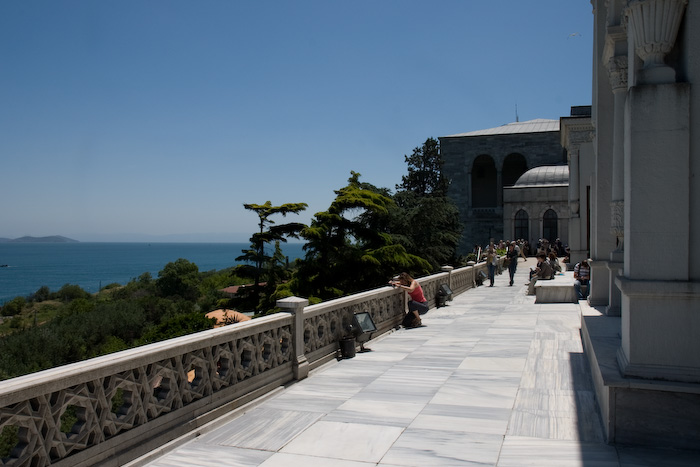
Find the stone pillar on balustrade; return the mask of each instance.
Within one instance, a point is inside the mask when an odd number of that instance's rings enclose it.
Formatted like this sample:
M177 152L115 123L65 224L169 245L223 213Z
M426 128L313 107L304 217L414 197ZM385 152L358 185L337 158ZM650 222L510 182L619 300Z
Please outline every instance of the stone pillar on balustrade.
M309 300L298 297L288 297L283 299L277 300L276 304L283 312L287 312L293 315L293 326L294 330L293 339L293 345L295 354L295 358L293 362L293 372L295 380L300 380L306 378L309 372L309 363L305 355L304 328L304 308L309 305Z
M624 146L624 274L615 280L621 291L621 346L617 355L620 368L625 376L675 381L700 382L700 341L697 334L700 303L700 284L690 276L690 258L695 249L690 237L691 226L699 221L691 205L690 83L676 82L676 70L665 63L665 56L672 50L688 0L638 0L629 2L625 11L630 49L629 89L626 100Z
M441 267L441 271L444 272L448 273L448 279L447 284L450 289L453 290L454 288L452 281L452 272L454 269L454 267L447 265L445 265Z

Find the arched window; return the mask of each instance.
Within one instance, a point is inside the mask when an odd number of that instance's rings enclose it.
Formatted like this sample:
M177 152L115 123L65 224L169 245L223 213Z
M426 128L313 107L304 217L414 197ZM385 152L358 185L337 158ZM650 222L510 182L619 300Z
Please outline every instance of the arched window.
M502 175L502 182L504 187L513 186L522 174L523 175L527 170L527 162L524 156L514 152L506 157L503 164Z
M474 160L471 179L472 195L472 208L493 208L497 207L497 173L494 161L489 155L481 155Z
M514 240L523 239L527 240L529 237L529 217L526 211L521 209L516 212L514 220Z
M554 243L558 235L558 217L555 211L549 208L544 214L543 219L543 238L544 238L550 241L550 243Z

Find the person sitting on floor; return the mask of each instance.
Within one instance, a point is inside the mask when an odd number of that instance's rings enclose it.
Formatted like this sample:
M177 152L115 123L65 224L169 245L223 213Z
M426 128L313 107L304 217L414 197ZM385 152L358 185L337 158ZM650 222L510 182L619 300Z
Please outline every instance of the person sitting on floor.
M577 294L579 300L583 300L587 299L589 290L590 268L588 261L584 259L584 260L576 264L574 268L574 287ZM582 288L585 284L585 293L582 292Z
M538 261L537 265L535 269L531 271L531 279L528 285L528 295L535 295L535 284L539 279L546 280L552 279L553 275L553 269L547 261L546 255L542 252L537 255Z

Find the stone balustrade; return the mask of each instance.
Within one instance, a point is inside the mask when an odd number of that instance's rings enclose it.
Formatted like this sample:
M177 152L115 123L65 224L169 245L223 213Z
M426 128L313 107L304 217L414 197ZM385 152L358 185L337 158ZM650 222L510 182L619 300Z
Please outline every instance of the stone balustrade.
M310 306L306 300L293 297L278 302L284 312L144 346L0 382L0 450L0 465L31 466L60 465L120 465L161 446L270 391L294 380L305 378L309 370L337 357L340 339L345 336L355 312L368 311L377 326L377 335L390 331L402 321L405 304L405 292L387 286ZM455 296L475 286L475 275L487 266L480 264L459 269L443 268L443 272L418 279L431 306L435 306L437 293L442 284L448 284Z

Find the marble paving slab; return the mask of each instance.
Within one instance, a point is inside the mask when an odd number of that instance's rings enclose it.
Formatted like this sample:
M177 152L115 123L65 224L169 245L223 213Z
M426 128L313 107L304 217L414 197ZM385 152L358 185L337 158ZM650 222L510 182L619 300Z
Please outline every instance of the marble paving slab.
M262 464L275 453L272 452L237 448L233 447L218 447L213 450L211 446L204 444L195 442L191 442L148 464L150 467L190 467L194 466L203 467L212 467L216 466L231 467L256 467Z
M379 465L394 465L422 467L427 466L435 467L440 466L475 465L495 465L497 461L503 439L502 435L494 434L474 433L408 428L387 452Z
M198 441L205 444L231 446L258 450L275 451L280 449L320 418L322 414L311 412L287 411L264 407L255 409L232 421L219 429L201 436Z
M284 447L281 452L308 456L378 463L405 429L400 427L325 421L319 421Z
M528 466L545 467L619 467L616 448L600 443L582 443L575 441L542 439L538 438L517 437L513 436L505 438L498 462L498 467L524 467Z

